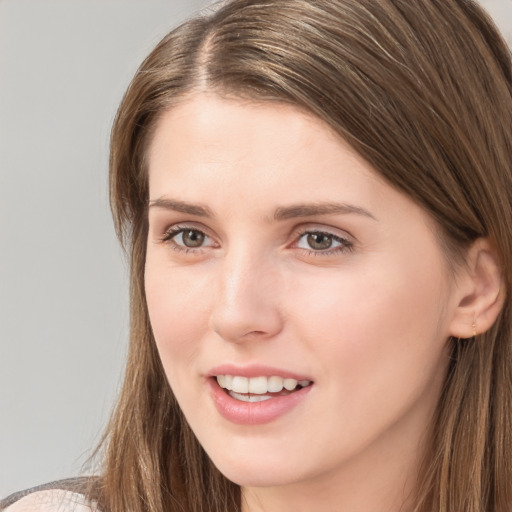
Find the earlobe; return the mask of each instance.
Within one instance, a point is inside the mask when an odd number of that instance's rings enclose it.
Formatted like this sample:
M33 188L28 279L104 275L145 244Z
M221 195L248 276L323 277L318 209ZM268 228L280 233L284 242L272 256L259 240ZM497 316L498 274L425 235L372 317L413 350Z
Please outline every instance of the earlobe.
M456 338L469 338L487 331L495 322L502 308L504 301L504 295L502 283L502 274L498 255L494 246L488 239L480 238L473 243L468 252L465 264L458 274L457 283L458 296L456 297L457 303L450 327L450 335Z

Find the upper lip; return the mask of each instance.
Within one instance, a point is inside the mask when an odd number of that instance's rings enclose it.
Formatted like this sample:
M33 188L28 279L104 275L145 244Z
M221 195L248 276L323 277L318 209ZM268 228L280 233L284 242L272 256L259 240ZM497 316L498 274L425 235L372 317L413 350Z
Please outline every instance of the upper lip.
M311 381L313 380L309 376L296 372L276 367L258 364L253 364L242 366L226 363L215 367L209 370L207 374L208 377L215 377L219 375L226 375L250 377L259 377L263 376L268 377L276 376L293 379L300 381L306 380Z

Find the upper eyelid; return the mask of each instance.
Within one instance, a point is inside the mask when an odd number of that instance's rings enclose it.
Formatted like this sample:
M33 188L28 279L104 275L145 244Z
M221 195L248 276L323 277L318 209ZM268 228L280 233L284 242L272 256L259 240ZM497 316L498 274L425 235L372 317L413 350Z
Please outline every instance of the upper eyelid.
M348 237L335 234L327 231L315 230L308 230L298 234L297 239L301 239L302 238L306 235L313 234L318 234L325 235L334 239L350 242L352 241Z
M346 230L332 226L313 223L306 223L294 226L287 237L288 241L286 243L293 243L297 242L299 238L309 233L322 233L354 244L357 240L351 233ZM201 222L193 221L186 221L184 222L177 222L165 227L163 230L159 230L159 239L172 238L170 235L178 234L179 232L187 229L199 231L219 244L218 238L210 229Z
M194 222L177 222L165 227L163 230L157 230L164 236L171 233L179 233L179 232L187 229L192 230L198 231L202 233L211 238L214 238L210 230L201 224Z
M338 228L331 226L320 225L311 223L312 224L307 224L296 227L292 232L293 236L297 238L305 234L310 233L320 233L328 235L342 239L354 243L358 240L351 233L344 229Z
M159 238L160 242L171 247L180 252L194 254L192 253L200 254L206 249L219 247L215 239L202 230L191 226L177 225L173 225L165 230L163 234ZM209 239L214 243L206 245L202 245L195 247L190 247L179 243L175 241L176 237L188 230L191 231L197 231L205 235L205 238Z
M330 237L338 243L340 244L340 247L329 248L325 250L319 250L300 248L306 250L313 253L324 254L326 255L330 253L337 252L341 247L350 248L354 248L354 241L347 237L338 235L328 232L316 230L308 230L294 238L293 244L298 244L302 238L306 235L310 234L317 233Z
M210 239L216 243L214 237L209 234L206 230L202 229L189 225L173 225L165 230L161 237L165 241L172 240L178 235L183 232L188 230L191 231L196 231L202 233L205 237Z

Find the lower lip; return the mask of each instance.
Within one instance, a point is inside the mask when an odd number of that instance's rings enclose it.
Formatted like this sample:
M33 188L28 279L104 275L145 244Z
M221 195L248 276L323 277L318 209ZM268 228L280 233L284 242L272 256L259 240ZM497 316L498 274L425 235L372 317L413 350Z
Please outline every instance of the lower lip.
M224 418L233 423L243 425L256 425L268 423L287 413L301 402L311 390L312 385L307 386L288 395L279 396L258 402L246 402L235 399L228 394L224 389L220 387L215 379L208 379L214 402L219 412Z

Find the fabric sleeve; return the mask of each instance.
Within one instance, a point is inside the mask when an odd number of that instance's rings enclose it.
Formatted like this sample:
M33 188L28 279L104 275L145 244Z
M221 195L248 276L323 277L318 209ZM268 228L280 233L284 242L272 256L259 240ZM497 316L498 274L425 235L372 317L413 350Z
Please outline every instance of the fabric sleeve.
M3 510L2 512L100 512L94 504L88 503L84 495L75 492L59 489L46 490L38 491L28 494Z

